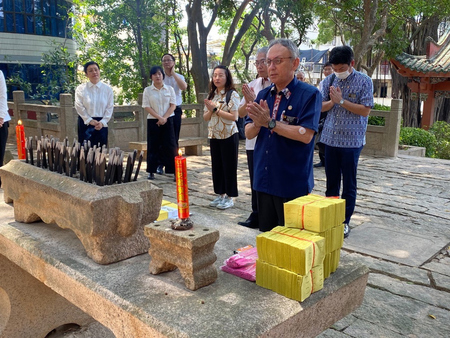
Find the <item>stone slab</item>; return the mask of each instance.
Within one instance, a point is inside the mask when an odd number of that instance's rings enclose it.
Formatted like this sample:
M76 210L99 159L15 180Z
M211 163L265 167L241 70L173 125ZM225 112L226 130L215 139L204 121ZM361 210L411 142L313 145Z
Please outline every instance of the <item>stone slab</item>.
M369 270L361 264L347 260L325 282L323 290L314 294L302 303L291 300L238 277L219 271L216 282L195 291L186 290L179 270L152 276L148 270L150 256L145 254L107 265L99 265L88 258L80 243L70 230L40 223L26 224L12 221L7 224L0 222L0 254L16 264L111 330L118 337L255 337L259 336L272 337L313 337L358 307L362 303ZM203 214L202 208L193 208L192 220L196 224L202 224L220 231L220 238L214 251L219 259L214 264L218 271L224 260L231 255L233 250L245 244L255 244L255 237L259 232L233 224L220 213Z
M444 247L447 243L445 239L440 237L421 236L420 234L396 230L394 225L390 228L382 225L366 222L351 231L351 235L344 242L343 248L349 250L360 253L411 266L419 266L425 263Z

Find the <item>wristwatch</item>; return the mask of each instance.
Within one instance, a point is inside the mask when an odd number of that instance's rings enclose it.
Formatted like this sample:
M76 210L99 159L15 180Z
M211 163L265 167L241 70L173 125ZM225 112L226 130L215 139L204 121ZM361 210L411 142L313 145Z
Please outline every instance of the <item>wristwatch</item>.
M343 98L339 101L339 105L342 106L344 103L344 99Z
M306 129L304 127L300 126L299 130L298 130L301 135L304 135L306 133Z
M214 109L213 107L212 113L216 113L218 110L218 109L216 106Z
M270 131L276 127L276 121L277 120L273 119L269 121L268 126L268 130Z

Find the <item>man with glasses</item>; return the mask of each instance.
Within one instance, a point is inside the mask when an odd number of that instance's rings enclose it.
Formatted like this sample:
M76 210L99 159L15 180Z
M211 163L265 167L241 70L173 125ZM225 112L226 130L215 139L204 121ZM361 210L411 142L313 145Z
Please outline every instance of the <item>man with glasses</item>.
M164 80L164 84L171 86L174 89L176 97L176 107L174 113L175 114L173 118L174 130L177 149L179 148L179 144L178 144L181 126L182 116L182 111L181 107L182 101L182 91L186 90L187 86L184 76L175 72L175 59L173 55L167 53L162 56L162 63L165 75ZM160 164L157 168L157 174L163 174L163 166Z
M314 185L313 174L313 158L314 136L318 129L318 125L322 103L322 98L317 88L300 81L295 77L295 73L300 63L297 46L291 41L287 39L276 39L270 43L266 61L269 77L273 85L259 92L254 102L248 103L246 107L248 114L246 122L246 137L250 139L258 136L255 146L254 155L254 188L257 192L260 231L269 231L277 225L284 225L284 216L283 203L310 193Z
M272 84L268 76L267 66L265 62L268 47L263 47L257 50L255 65L259 76L248 84L243 84L242 91L243 96L238 111L240 117L243 118L247 116L246 104L254 101L257 95L261 90L266 88ZM259 228L259 222L257 202L257 196L256 192L253 188L253 156L256 139L256 137L252 139L246 139L246 148L247 160L249 172L251 188L251 192L252 212L245 222L238 222L239 225L251 228Z

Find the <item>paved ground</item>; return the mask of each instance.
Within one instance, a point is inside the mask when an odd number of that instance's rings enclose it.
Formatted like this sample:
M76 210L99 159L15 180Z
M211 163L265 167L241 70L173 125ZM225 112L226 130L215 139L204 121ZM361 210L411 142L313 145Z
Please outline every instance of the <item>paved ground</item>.
M358 196L356 210L351 223L352 231L349 238L345 240L342 254L365 263L371 271L364 301L361 307L322 333L321 337L450 337L450 161L399 155L399 158L378 158L361 156L358 175ZM211 179L209 148L204 146L204 156L187 156L190 204L212 211L207 205L214 197ZM250 209L250 191L244 146L242 141L238 171L240 196L235 200L235 207L224 211L217 210L228 221L236 222L247 219ZM176 201L175 184L171 175L156 175L155 184L163 188L165 200ZM315 193L324 195L325 177L322 167L315 170ZM87 332L81 333L75 337L93 337ZM146 179L143 172L140 179ZM256 236L260 231L254 230Z

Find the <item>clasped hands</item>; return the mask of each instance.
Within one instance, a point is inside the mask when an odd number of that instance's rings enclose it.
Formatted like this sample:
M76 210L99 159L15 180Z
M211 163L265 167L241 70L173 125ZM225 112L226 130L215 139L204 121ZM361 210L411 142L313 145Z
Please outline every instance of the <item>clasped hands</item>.
M330 99L333 103L337 104L343 99L341 89L338 87L331 86L330 89Z
M88 123L91 125L93 125L95 130L101 130L103 127L103 123L99 121L97 121L93 119Z
M204 103L208 110L208 111L212 112L215 107L216 109L216 103L211 100L205 99L204 98Z
M159 116L158 121L156 124L159 126L163 126L162 125L166 124L167 120L168 119L164 117L160 117Z
M261 99L259 103L255 102L251 102L247 103L246 108L248 115L252 120L255 126L259 128L263 126L267 127L270 120L271 119L270 114L270 110L268 106L267 101Z

